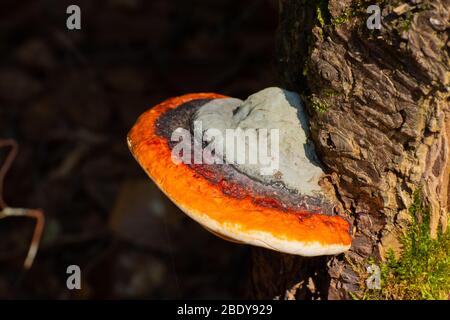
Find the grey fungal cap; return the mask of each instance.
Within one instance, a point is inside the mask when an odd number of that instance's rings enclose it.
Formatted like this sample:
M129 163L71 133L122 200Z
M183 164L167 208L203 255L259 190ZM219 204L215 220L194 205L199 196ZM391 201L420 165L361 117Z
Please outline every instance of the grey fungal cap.
M270 174L261 172L261 168L268 164L261 162L258 156L258 163L250 163L248 153L244 164L228 160L225 154L218 154L238 170L259 181L270 184L284 186L291 190L304 195L313 196L321 194L321 189L318 183L320 178L324 173L316 157L313 144L308 138L309 131L307 114L298 94L280 88L272 87L263 90L252 95L245 101L231 98L214 100L204 105L197 111L194 121L201 121L204 133L208 136L211 129L219 130L225 136L226 129L241 129L245 134L249 128L265 134L267 128L267 137L268 149L277 153L273 154L268 153L273 161L277 162L277 169ZM247 150L251 152L257 152L262 135L256 135L257 143L252 142L247 135L237 135L236 139L245 144ZM279 141L272 140L272 134L279 133ZM272 148L272 143L278 143L277 147ZM224 149L227 149L226 142Z

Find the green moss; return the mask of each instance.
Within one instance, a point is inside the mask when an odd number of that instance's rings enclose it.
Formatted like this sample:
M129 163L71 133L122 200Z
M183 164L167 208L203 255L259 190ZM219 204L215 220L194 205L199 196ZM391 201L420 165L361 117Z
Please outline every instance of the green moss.
M349 21L349 17L350 17L345 11L345 13L333 19L332 23L335 25L340 25L345 23Z
M317 97L311 96L309 99L310 104L314 111L315 110L317 112L322 113L326 112L328 109L328 105L322 101L320 101Z
M435 240L430 235L429 218L429 210L423 206L418 191L414 195L414 203L409 209L413 221L407 232L400 239L402 246L402 253L397 258L392 250L388 251L384 262L380 265L381 273L381 290L366 290L361 298L366 299L384 299L407 300L438 299L447 300L450 293L450 230L444 233L440 232Z
M328 8L328 0L316 0L316 16L317 24L322 28L330 24L331 20L331 16L329 11Z
M325 21L322 14L322 10L320 6L317 6L316 11L316 13L317 17L316 15L317 20L322 28L323 27L325 26Z
M399 25L400 30L404 31L408 31L409 30L413 20L414 14L413 12L409 11L405 14L405 16L400 18Z
M340 93L332 89L326 88L321 91L321 94L326 97L333 97L341 95Z

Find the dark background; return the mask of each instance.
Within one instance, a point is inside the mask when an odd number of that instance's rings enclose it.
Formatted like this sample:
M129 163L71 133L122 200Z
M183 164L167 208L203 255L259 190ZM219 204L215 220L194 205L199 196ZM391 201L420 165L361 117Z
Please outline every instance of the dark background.
M22 266L33 231L34 221L24 218L0 219L0 298L241 298L247 295L250 252L248 247L226 242L210 234L190 220L168 201L145 175L126 148L126 135L136 119L143 111L169 97L191 92L216 92L240 98L272 85L276 85L275 32L277 21L276 0L150 0L98 0L94 1L30 0L0 0L0 139L14 138L20 146L19 154L6 178L4 197L10 207L40 208L45 212L46 224L41 244L33 267L26 273ZM71 264L80 265L82 272L82 290L69 291L66 287L66 267ZM74 3L81 7L82 31L66 30L66 7ZM0 161L4 160L7 149L0 149Z

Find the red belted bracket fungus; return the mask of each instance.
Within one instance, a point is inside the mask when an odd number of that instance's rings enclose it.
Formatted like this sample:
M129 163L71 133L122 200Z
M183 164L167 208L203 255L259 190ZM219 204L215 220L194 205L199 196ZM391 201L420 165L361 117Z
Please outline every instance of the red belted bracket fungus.
M314 147L308 139L308 119L298 94L277 88L268 88L251 96L245 101L211 93L190 94L170 99L150 109L141 116L128 135L128 145L133 155L150 177L171 200L190 217L215 234L232 241L245 243L295 255L312 256L339 254L349 249L351 244L348 221L333 213L333 203L326 196L319 183L324 174L315 154Z

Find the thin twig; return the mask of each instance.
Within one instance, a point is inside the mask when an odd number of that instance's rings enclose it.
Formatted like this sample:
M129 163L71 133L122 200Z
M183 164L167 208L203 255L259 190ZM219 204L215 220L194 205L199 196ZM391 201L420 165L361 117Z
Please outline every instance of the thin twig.
M0 168L0 209L6 208L7 206L3 198L3 189L4 179L14 160L17 154L18 150L18 146L15 140L9 139L5 139L7 140L0 140L0 148L6 147L10 147L11 149L6 158L6 159L3 164Z
M10 217L27 217L35 219L36 223L33 235L26 258L24 264L24 268L28 270L32 265L34 261L40 242L45 222L45 218L43 212L39 210L31 209L21 209L5 207L0 213L0 219Z
M16 141L11 139L7 139L5 140L0 140L0 148L5 147L10 147L11 149L0 169L0 219L10 217L27 217L35 219L36 223L31 242L24 264L24 268L27 270L32 266L39 246L45 221L44 215L42 211L34 209L20 209L8 207L3 198L3 189L4 179L13 162L16 157L18 150L18 146Z

